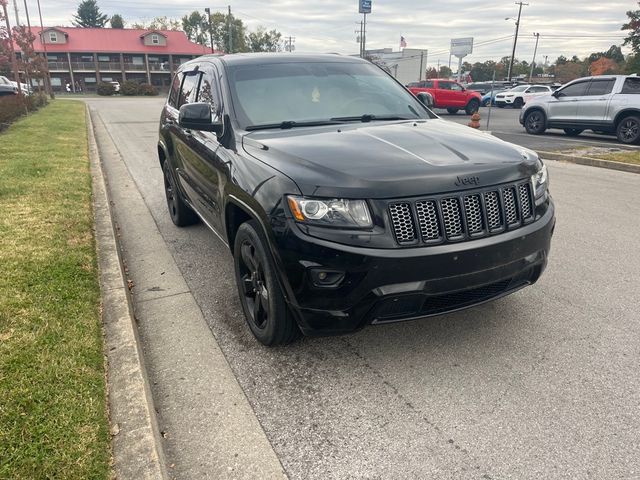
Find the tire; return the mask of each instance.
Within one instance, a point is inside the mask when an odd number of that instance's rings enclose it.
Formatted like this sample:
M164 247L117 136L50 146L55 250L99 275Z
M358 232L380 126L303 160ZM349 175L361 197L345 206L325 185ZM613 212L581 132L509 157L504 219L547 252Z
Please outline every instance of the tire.
M579 135L584 131L583 129L565 128L564 131L566 135L574 137Z
M465 111L467 115L471 115L475 113L479 110L480 103L477 99L474 99L470 100L465 108Z
M242 224L237 231L234 244L234 267L240 302L249 328L258 341L266 346L282 345L291 343L300 336L300 331L287 305L279 283L276 277L275 269L271 257L267 252L267 243L256 221L252 220Z
M174 178L171 173L170 169L169 160L164 160L162 167L164 179L165 195L170 216L174 224L179 227L189 226L198 222L198 217L184 201L181 196L176 186Z
M523 107L524 103L523 99L521 98L516 98L513 103L513 108L520 109Z
M621 143L628 144L633 144L640 143L640 116L627 116L620 120L616 129L616 134L617 138Z
M528 113L527 112L524 122L525 129L529 134L536 135L542 134L546 129L546 119L545 115L542 111L538 110L534 110Z
M450 114L456 114L459 110L460 109L454 108L447 108L447 112Z

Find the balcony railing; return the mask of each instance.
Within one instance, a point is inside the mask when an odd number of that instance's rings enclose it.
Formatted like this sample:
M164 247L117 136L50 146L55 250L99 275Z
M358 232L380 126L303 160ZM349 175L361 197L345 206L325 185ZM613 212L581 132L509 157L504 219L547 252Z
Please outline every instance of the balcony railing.
M140 64L134 63L130 63L124 62L124 67L126 71L146 71L146 66L144 63Z
M124 71L135 71L146 72L146 64L128 63L121 64L118 62L99 62L99 70L102 72L106 72L115 71L120 72L124 64ZM96 70L95 62L77 62L71 61L71 68L75 71L88 71L95 72ZM169 73L171 70L169 62L149 62L149 70L153 72L165 72ZM50 71L69 71L69 62L62 62L48 61L48 67Z
M95 63L93 62L75 62L71 61L71 66L74 71L83 70L95 71Z
M122 68L120 62L99 62L99 67L100 71L121 71Z
M62 70L67 71L69 70L69 66L68 62L61 62L49 61L48 63L48 67L50 71Z

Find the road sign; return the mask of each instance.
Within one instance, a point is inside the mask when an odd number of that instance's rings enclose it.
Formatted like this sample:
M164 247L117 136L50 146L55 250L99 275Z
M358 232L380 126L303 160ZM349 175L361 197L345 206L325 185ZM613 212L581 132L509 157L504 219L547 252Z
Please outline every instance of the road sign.
M459 57L463 57L467 55L472 53L473 49L473 37L469 37L465 38L451 39L450 53L455 56Z
M364 14L370 14L371 12L372 4L372 0L359 0L359 13Z

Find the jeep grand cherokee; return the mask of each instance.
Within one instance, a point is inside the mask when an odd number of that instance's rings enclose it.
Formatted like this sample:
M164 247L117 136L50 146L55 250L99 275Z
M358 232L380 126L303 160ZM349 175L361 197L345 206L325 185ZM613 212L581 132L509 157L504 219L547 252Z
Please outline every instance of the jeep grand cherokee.
M202 220L232 251L240 301L250 330L261 343L271 345L291 342L300 331L308 335L348 333L364 326L442 314L496 299L535 282L545 268L555 221L546 168L534 152L440 119L384 71L364 60L336 55L243 54L223 56L205 56L180 66L161 116L158 148L170 217L178 227Z

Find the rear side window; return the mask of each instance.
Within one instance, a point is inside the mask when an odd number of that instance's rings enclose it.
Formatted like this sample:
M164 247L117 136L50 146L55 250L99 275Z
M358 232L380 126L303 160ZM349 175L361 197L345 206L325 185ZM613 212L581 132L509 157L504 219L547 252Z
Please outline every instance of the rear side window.
M177 108L177 101L180 89L181 74L176 74L173 79L171 86L168 103L172 108Z
M201 76L200 72L195 71L193 72L186 72L183 79L177 107L178 108L185 104L197 102L198 94L198 88Z
M588 80L583 82L580 82L572 84L566 87L559 91L559 96L566 97L581 96L585 96L589 84Z
M421 88L433 88L434 83L432 82L434 81L422 81L420 85Z
M592 80L588 90L587 95L592 96L601 95L605 95L611 93L614 85L615 81L614 79L608 79L606 80Z
M621 93L624 94L640 94L640 78L627 78L624 83Z
M439 82L438 87L439 89L450 90L452 89L452 82Z

